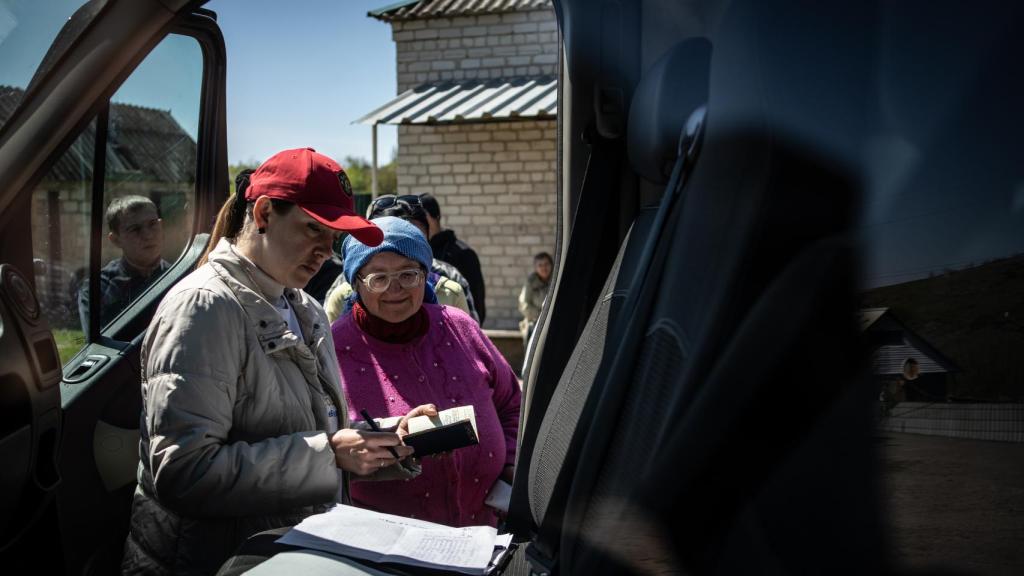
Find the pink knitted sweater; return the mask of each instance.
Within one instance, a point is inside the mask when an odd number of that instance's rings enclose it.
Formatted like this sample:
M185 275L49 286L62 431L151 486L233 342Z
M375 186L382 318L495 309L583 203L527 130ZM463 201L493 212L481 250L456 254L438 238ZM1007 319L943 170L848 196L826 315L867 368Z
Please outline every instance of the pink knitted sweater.
M415 479L373 482L355 482L350 486L353 503L364 508L456 526L494 525L497 519L484 502L488 492L506 464L514 464L521 395L517 380L511 368L470 316L458 309L438 305L424 304L430 319L430 328L424 336L407 344L391 344L373 338L360 329L349 313L333 323L332 332L351 418L358 420L360 409L366 409L373 417L402 416L417 405L433 403L440 409L469 404L474 406L480 445L455 450L450 456L423 459L423 473Z

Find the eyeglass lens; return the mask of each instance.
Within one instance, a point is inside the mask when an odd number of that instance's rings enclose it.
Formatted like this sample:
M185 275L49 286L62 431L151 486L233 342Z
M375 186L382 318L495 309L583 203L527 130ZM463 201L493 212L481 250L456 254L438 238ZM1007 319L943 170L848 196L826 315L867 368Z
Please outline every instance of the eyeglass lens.
M422 272L419 270L404 270L399 272L389 273L376 273L366 276L366 282L368 287L375 292L384 292L389 288L393 278L397 278L400 286L405 289L414 288L418 286L422 277Z

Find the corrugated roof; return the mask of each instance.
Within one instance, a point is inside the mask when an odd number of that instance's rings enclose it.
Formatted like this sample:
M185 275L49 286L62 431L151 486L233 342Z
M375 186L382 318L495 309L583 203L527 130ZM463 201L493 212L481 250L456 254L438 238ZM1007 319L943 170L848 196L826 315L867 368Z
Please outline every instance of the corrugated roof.
M551 8L551 0L405 0L368 12L368 16L385 21L408 20L458 16L546 9Z
M878 347L871 356L872 370L875 375L892 375L901 374L906 360L912 358L918 362L921 373L941 373L956 372L960 369L936 348L916 334L894 316L889 307L862 308L859 312L859 323L862 330L882 337L874 339Z
M118 103L111 103L108 138L108 179L155 181L173 183L193 182L195 178L197 147L195 142L176 121L169 111Z
M864 331L872 325L889 310L883 306L878 308L864 308L859 311L859 322L861 331Z
M541 77L482 80L476 79L457 82L428 83L407 91L355 122L366 124L430 124L461 123L544 118L555 118L557 110L557 76L541 76Z
M13 114L16 108L25 95L23 89L10 86L0 85L0 127L2 127Z
M921 374L936 373L948 373L946 369L924 352L909 344L886 345L879 348L872 356L872 373L876 375L897 375L902 374L904 365L908 358L912 358L917 361Z
M193 182L195 177L197 147L195 142L182 128L168 111L112 102L110 109L107 142L107 179L114 181L150 181L172 183ZM94 123L89 123L82 136L76 140L77 154L62 154L44 178L47 181L77 181L90 180L95 139ZM19 88L0 86L0 125L6 122L25 93Z

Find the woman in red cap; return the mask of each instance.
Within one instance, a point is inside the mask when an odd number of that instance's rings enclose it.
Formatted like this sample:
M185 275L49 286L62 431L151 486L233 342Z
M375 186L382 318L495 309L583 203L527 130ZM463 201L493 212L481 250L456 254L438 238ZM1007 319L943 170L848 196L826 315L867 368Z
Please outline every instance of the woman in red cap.
M160 304L144 338L141 354L143 406L140 471L122 569L127 574L212 574L246 538L260 531L291 525L348 497L348 478L352 473L368 479L411 478L420 472L397 433L353 429L350 425L329 324L321 306L301 290L328 257L341 230L370 245L380 244L383 235L375 225L354 214L351 187L340 165L311 149L284 150L267 160L222 208L200 267L172 288ZM408 415L436 413L430 405L416 407Z

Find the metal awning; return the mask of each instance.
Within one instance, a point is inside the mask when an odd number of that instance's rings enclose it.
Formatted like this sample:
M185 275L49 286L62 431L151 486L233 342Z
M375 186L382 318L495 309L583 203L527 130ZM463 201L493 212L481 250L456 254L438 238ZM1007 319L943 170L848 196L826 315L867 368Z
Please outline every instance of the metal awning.
M385 21L414 20L427 18L450 17L508 12L518 12L553 8L550 0L400 0L387 6L369 11L368 16Z
M539 76L485 80L480 79L423 84L402 94L355 122L365 124L436 124L520 120L544 118L555 118L557 110L557 76Z

